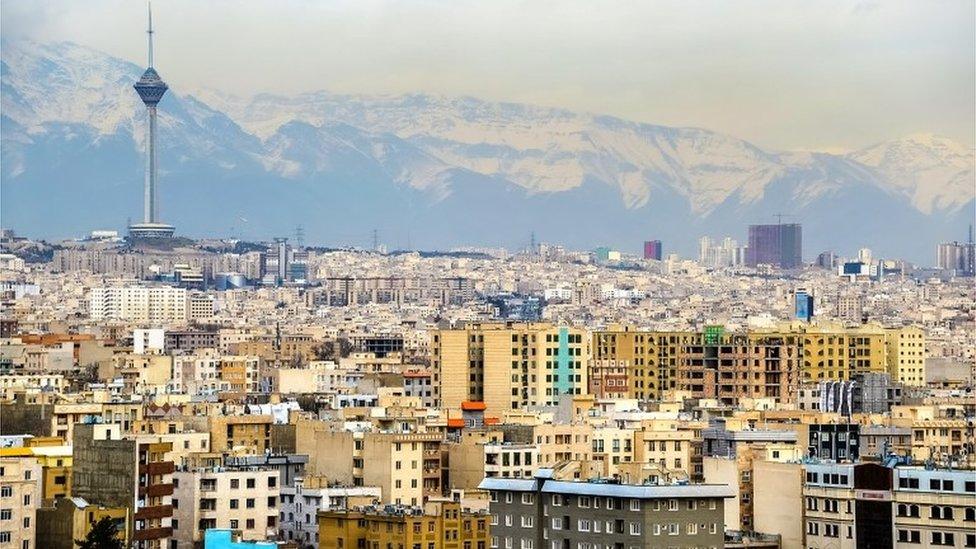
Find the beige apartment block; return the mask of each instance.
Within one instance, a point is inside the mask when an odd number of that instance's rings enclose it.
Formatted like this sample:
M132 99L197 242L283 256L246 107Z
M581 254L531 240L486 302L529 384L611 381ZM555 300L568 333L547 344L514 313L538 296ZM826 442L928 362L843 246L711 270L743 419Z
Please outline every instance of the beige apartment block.
M533 427L533 441L538 450L538 467L553 467L562 462L569 461L589 461L592 457L592 441L593 427L586 423L559 424L551 423L544 423Z
M277 534L279 506L279 473L277 469L253 467L239 470L215 467L176 471L173 475L175 490L173 497L173 539L178 549L192 549L202 543L204 530L211 528L223 528L239 531L243 541L256 541L274 538Z
M222 452L237 449L245 450L251 453L262 454L272 449L272 432L273 418L269 415L251 414L247 415L227 416L210 416L210 444L213 452Z
M608 478L618 476L620 465L633 462L635 457L633 431L629 429L624 429L613 427L599 427L593 429L591 437L591 451L592 459L602 465L602 476Z
M421 505L427 498L442 495L441 443L442 435L438 433L353 432L333 429L332 425L319 421L303 420L298 422L296 429L297 453L309 454L308 474L323 475L345 485L358 486L375 486L381 489L384 502L400 505Z
M654 426L634 432L635 462L656 463L663 468L682 471L690 477L693 471L692 464L694 435L693 431L662 428Z
M42 466L34 457L0 457L0 549L36 549L36 511L41 504L42 490L41 482L42 476Z
M781 535L781 549L800 549L804 548L803 513L803 492L804 470L802 464L795 462L784 462L757 460L752 465L753 496L752 507L754 531Z

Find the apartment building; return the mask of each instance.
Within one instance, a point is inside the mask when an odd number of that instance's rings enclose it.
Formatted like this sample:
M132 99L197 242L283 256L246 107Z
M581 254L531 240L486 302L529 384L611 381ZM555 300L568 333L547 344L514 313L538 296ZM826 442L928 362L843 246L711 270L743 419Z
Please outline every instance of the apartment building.
M422 406L429 408L437 407L437 403L434 386L432 381L433 377L431 371L426 369L409 369L403 372L404 396L419 398Z
M807 464L804 485L806 546L818 548L929 547L976 547L976 481L972 471L899 466L892 468L877 464Z
M660 547L724 547L723 508L724 500L731 495L727 487L712 485L631 485L608 482L588 482L553 480L551 470L541 469L534 478L522 479L487 478L480 487L490 493L491 533L491 547L511 549L561 548L601 548L630 549Z
M278 532L280 483L278 469L259 467L237 467L230 469L221 466L211 467L189 467L173 473L173 482L176 488L173 497L173 539L177 549L192 549L202 543L204 531L213 528L222 528L239 531L244 541L259 541L276 538Z
M62 439L55 437L37 437L26 439L23 446L0 448L0 457L4 458L33 460L41 467L40 493L38 495L39 500L46 501L70 496L72 455L72 447L64 445Z
M632 430L615 427L598 427L593 429L591 437L591 459L602 467L601 476L607 478L618 477L620 465L633 462L635 458L634 443L634 434Z
M887 354L887 363L888 371L894 381L910 386L926 386L926 346L924 332L922 328L915 326L908 326L903 328L885 330L885 342Z
M733 405L743 398L773 398L780 402L791 402L799 380L800 360L800 343L797 335L774 333L727 333L720 326L712 326L701 332L638 332L624 328L593 332L594 365L608 362L628 367L629 398L660 400L668 389L690 391L693 398L714 398L725 404Z
M41 485L42 469L37 459L29 456L21 457L0 457L0 549L29 549L42 548L37 543L37 533L36 512L42 502L42 489Z
M387 506L338 511L323 511L318 514L320 540L319 549L382 549L395 547L433 549L487 549L489 540L488 514L463 508L460 503L449 501L430 501L422 507Z
M330 484L325 477L310 476L296 479L291 485L282 485L280 492L280 506L278 527L281 541L298 543L300 547L311 547L317 549L319 545L318 511L347 510L378 504L382 499L382 490L377 487L364 487L342 486Z
M60 498L47 503L37 510L37 547L47 549L76 549L76 540L84 540L94 526L103 519L111 520L115 524L117 531L116 537L122 542L123 547L128 546L128 534L130 530L128 523L130 519L129 509L125 507L109 507L90 504L82 498Z
M899 467L894 470L893 495L893 517L896 547L931 546L976 548L976 473L971 470L926 469L919 467Z
M118 320L141 323L180 323L188 321L187 289L161 286L115 286L92 288L89 293L89 315L93 321Z
M441 446L443 438L440 433L408 432L378 432L337 430L331 425L320 421L300 420L296 429L297 452L311 456L308 466L309 474L321 475L345 485L379 487L382 491L383 501L395 505L421 506L428 498L441 496L442 490Z
M534 426L532 430L532 441L538 450L538 459L535 467L552 467L562 462L571 461L587 461L592 459L592 446L591 439L593 432L593 427L587 423L546 423Z
M166 458L173 445L150 435L124 437L118 424L79 424L74 427L73 448L74 457L71 494L95 505L127 508L131 516L129 538L136 549L163 549L167 547L173 530L171 525L174 463Z
M272 439L272 426L274 422L271 415L259 414L248 414L246 415L229 415L213 416L209 417L211 438L210 443L212 451L219 452L243 449L250 453L261 454L273 450Z
M431 333L430 360L436 397L443 408L458 409L463 401L483 401L491 413L556 403L560 395L584 394L588 391L587 370L590 340L582 330L543 323L509 323L470 323L461 328L436 330Z
M891 469L877 464L840 464L816 463L805 466L805 480L803 489L805 545L810 548L819 549L835 548L842 549L892 547Z

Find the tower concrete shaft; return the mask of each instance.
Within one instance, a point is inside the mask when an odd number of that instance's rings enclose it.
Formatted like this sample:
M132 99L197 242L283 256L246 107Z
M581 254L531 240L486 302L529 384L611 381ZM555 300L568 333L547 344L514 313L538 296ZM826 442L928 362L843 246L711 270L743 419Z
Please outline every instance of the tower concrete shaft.
M157 121L157 109L155 105L147 105L148 121L146 139L146 163L144 197L144 223L156 223L160 222L156 182L157 174L156 131Z

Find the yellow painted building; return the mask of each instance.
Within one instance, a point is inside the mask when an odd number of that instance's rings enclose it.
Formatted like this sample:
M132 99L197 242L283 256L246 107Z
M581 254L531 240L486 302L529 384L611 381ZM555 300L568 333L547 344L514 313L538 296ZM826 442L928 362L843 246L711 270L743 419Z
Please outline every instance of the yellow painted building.
M92 504L81 498L64 498L54 501L52 506L38 508L37 513L37 547L48 549L75 549L75 540L84 540L94 526L103 519L108 518L118 525L117 536L123 547L128 546L128 537L130 516L128 507L107 507Z
M885 331L886 339L887 363L888 371L893 381L912 386L926 386L926 370L925 365L926 351L924 330L916 326L909 326L898 329L889 329Z
M324 549L384 549L391 548L454 549L487 549L489 542L489 517L487 513L478 513L462 508L459 503L443 501L433 501L420 508L396 508L390 509L372 508L344 511L324 511L318 513L319 535L319 548Z
M41 499L45 501L61 498L70 497L72 454L71 446L64 445L60 438L54 437L45 437L37 439L27 439L26 446L0 449L0 457L33 457L41 467Z

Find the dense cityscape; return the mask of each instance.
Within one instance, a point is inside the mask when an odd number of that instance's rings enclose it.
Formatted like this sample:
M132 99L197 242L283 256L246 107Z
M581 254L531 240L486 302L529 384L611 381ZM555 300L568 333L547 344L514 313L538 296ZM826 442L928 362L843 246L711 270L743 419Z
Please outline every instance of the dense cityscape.
M682 257L657 235L583 251L527 235L521 250L472 246L443 250L391 249L375 230L367 246L328 246L329 234L306 244L304 231L263 239L184 236L170 220L181 204L160 208L157 107L169 88L154 65L150 11L148 67L133 87L145 109L144 215L124 232L100 228L67 240L44 239L4 226L0 242L0 549L140 548L145 549L524 549L976 547L976 249L971 232L931 243L931 263L876 255L851 233L847 251L805 249L803 223L741 219L741 236L701 236L697 257Z

